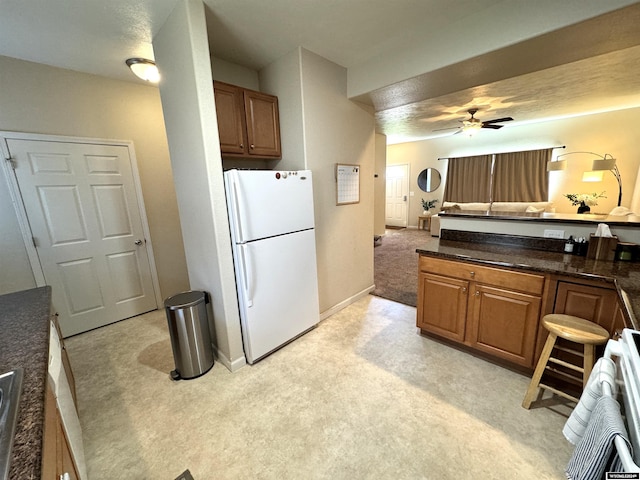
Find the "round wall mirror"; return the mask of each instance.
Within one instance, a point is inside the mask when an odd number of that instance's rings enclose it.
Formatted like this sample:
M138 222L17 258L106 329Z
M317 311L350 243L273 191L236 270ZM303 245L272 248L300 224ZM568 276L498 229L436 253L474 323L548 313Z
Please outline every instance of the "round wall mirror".
M425 192L429 193L434 191L440 186L441 182L441 176L438 170L431 168L423 169L418 176L417 182L420 189Z

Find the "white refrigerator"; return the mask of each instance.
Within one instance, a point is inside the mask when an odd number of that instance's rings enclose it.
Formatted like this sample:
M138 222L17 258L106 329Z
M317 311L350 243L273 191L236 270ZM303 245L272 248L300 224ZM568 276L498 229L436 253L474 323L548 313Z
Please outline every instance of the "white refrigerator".
M315 326L319 320L318 287L316 257L312 179L311 171L235 170L225 171L225 186L230 225L235 273L245 355L248 363L252 364Z

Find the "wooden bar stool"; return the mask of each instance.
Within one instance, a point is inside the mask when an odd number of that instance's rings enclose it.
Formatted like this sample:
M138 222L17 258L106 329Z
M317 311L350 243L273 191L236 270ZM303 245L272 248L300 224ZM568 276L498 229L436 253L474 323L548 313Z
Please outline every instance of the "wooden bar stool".
M582 384L585 388L595 362L595 346L607 343L610 334L601 326L593 322L574 316L562 314L548 314L543 317L542 324L549 332L547 339L522 404L524 408L529 409L539 388L548 390L563 397L577 402L578 398L541 382L543 374L547 369L551 371L558 372L551 363L582 373ZM558 337L583 345L583 352L571 351L569 352L583 357L583 367L578 366L559 358L551 356L554 347L560 350L568 351L555 346Z

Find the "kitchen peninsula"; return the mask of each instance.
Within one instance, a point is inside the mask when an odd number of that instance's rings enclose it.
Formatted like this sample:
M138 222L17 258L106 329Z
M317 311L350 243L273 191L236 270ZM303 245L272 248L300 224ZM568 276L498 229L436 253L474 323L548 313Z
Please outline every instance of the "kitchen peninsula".
M459 210L450 210L437 213L441 230L471 231L543 237L545 230L560 230L564 232L564 238L568 238L571 234L574 238L581 237L588 238L590 234L595 232L598 224L605 223L610 226L612 233L618 236L620 241L636 243L640 244L640 216L632 215L617 216L597 213L583 214L576 214L543 212L537 213Z
M625 326L637 329L640 312L640 262L594 260L563 253L564 240L526 236L450 230L442 230L440 239L432 241L415 251L420 255L417 316L417 325L422 332L463 346L488 357L530 372L537 360L546 336L544 329L539 327L540 318L548 313L566 313L584 317L603 325L611 334Z

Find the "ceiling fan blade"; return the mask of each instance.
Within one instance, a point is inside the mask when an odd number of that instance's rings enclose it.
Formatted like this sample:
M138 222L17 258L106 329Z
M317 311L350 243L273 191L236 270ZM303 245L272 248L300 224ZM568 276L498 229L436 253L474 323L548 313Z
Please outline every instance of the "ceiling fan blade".
M502 125L497 125L487 124L483 124L481 128L498 129L502 128L504 126Z
M449 128L444 128L432 130L434 132L447 130L460 129L463 127L447 127Z
M482 122L485 124L497 123L500 122L513 121L513 118L511 117L502 117L504 118L495 119Z

